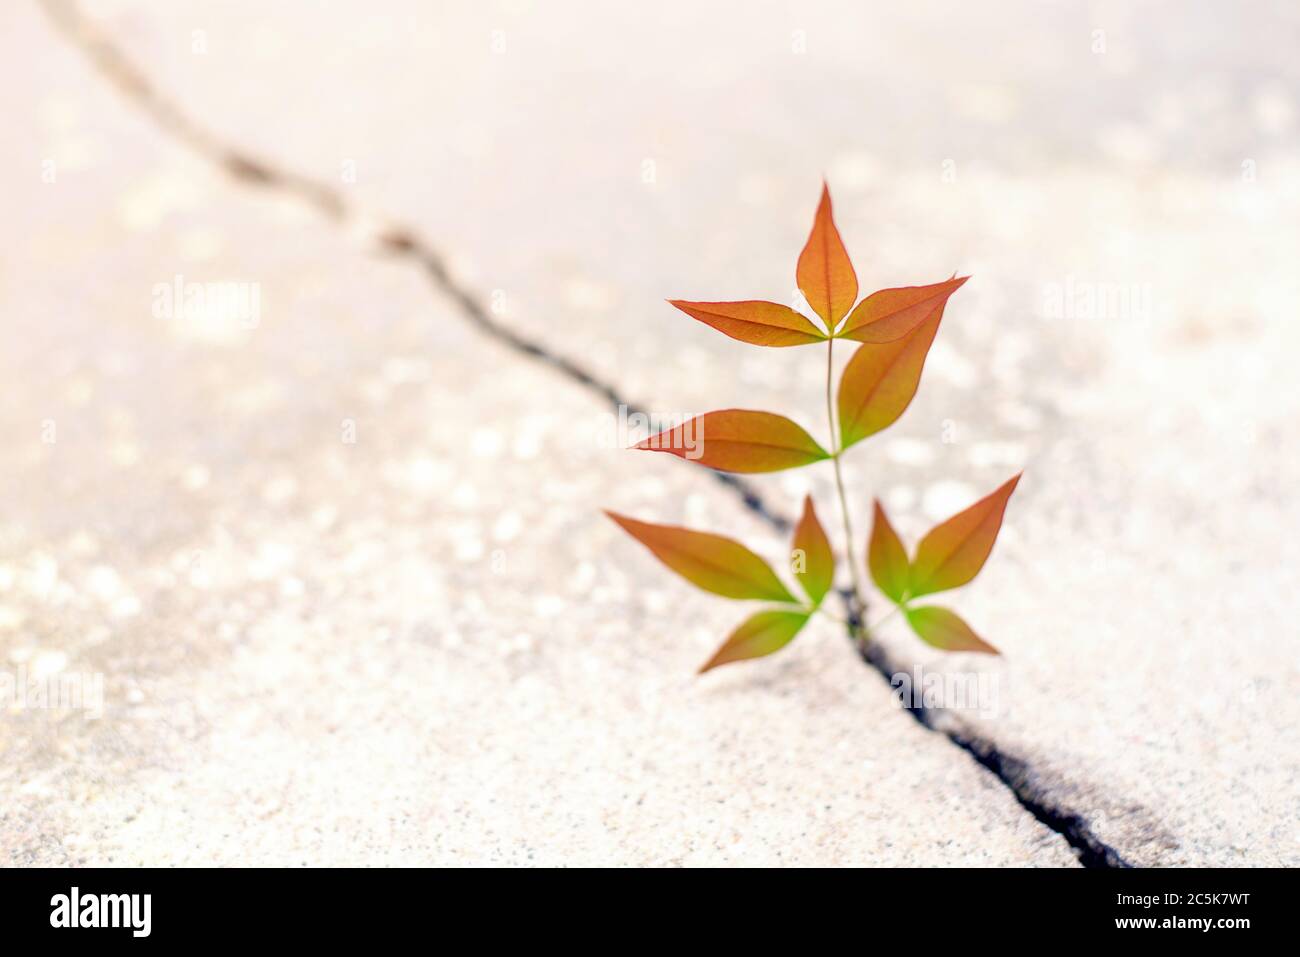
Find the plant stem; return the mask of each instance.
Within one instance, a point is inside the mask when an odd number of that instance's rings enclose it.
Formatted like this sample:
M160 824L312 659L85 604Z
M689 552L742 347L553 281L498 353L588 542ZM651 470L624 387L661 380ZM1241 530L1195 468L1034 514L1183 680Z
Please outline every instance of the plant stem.
M865 608L856 563L853 556L854 539L840 463L840 452L832 394L833 368L833 346L834 336L828 339L826 386L826 403L831 442L832 459L846 542L846 554L850 571L852 587L852 603L849 626L860 646L865 647L870 635L864 620Z
M825 610L825 608L819 606L815 611L819 612L830 620L842 625L848 626L851 623L846 619Z
M870 626L869 631L874 631L890 619L899 612L904 610L902 605L896 605L893 609Z

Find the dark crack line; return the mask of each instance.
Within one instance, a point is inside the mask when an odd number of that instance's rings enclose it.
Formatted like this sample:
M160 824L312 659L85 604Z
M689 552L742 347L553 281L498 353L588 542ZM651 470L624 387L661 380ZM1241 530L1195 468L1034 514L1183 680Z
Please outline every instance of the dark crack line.
M314 179L293 173L227 144L190 118L176 103L164 96L119 48L80 13L74 0L39 0L57 27L81 49L105 78L129 100L141 107L162 131L174 136L242 183L291 195L337 222L359 222L363 219L339 189ZM618 410L630 415L646 411L626 398L612 385L602 381L578 363L495 319L471 291L452 277L446 261L434 246L411 227L391 224L380 229L374 238L382 251L417 262L436 288L458 305L465 318L485 334L518 353L547 365ZM714 472L715 480L736 492L748 508L780 531L792 529L791 521L770 508L753 485L733 475Z
M555 352L495 320L476 297L449 274L444 258L414 231L405 227L390 227L381 234L380 241L390 252L415 260L437 288L456 302L467 319L484 333L519 353L548 365L571 381L583 387L619 411L629 414L645 414L645 409L625 397L611 384L603 381L571 359ZM778 530L787 532L792 526L790 520L771 509L751 483L727 473L711 472L715 480L736 492L748 508Z
M80 13L74 0L39 0L53 22L119 92L142 109L162 131L178 139L241 183L292 195L333 221L361 221L361 217L339 189L325 183L290 172L229 145L190 118L180 107L157 90L112 41ZM1002 751L994 742L962 725L943 709L907 706L908 713L924 727L945 737L998 779L1036 820L1065 839L1084 868L1119 868L1131 866L1117 850L1101 841L1081 815L1054 805L1029 762ZM646 411L578 363L496 320L473 293L452 276L444 257L414 229L400 225L387 225L374 236L381 250L416 262L434 286L456 304L465 318L481 332L516 352L544 364L616 409L632 414ZM752 484L734 475L710 471L715 480L735 492L746 507L780 533L793 528L792 520L770 508ZM860 657L889 684L900 670L877 641L859 650Z
M1082 867L1101 869L1134 867L1118 850L1100 839L1082 815L1061 806L1050 798L1049 788L1029 762L1006 751L946 710L902 701L904 708L922 726L945 737L998 779L1015 797L1018 803L1045 827L1061 835L1073 850ZM861 659L893 688L893 676L903 671L878 641L858 648ZM850 595L842 592L847 607Z

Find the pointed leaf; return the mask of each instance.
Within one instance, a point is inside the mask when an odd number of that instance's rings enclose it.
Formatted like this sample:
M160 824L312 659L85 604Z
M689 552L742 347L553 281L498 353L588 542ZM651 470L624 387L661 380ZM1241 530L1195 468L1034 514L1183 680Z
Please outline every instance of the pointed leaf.
M828 189L825 185L809 238L798 260L796 277L798 286L814 310L823 320L832 331L852 306L857 297L858 287L854 270L833 218L831 201Z
M635 449L667 452L716 470L746 473L772 472L806 465L830 457L803 428L783 416L764 412L732 409L708 413L688 420L679 426L647 438L636 445Z
M734 631L706 664L700 669L700 673L730 662L761 657L778 651L792 640L808 620L809 615L803 612L783 611L764 611L751 616Z
M839 385L838 406L842 449L886 428L898 419L910 403L916 392L925 360L942 318L942 307L924 323L902 338L885 344L866 343L860 346L845 368Z
M877 291L866 298L854 309L837 336L867 343L885 343L894 341L910 333L944 307L948 298L970 278L966 276L927 286L893 288Z
M795 574L804 590L815 604L819 604L833 584L834 570L834 556L827 536L815 512L811 496L806 496L803 513L794 533L792 560Z
M882 592L897 603L901 603L907 595L909 584L909 562L906 550L877 499L874 506L874 522L868 548L868 566L873 579Z
M722 536L694 531L679 527L645 523L606 510L607 515L646 547L668 567L701 589L725 597L737 599L761 599L788 602L797 601L763 559L738 542Z
M986 653L997 655L999 651L979 637L962 618L948 609L936 606L927 606L907 609L906 613L909 623L918 636L930 645L949 651L962 651Z
M804 316L787 306L767 301L713 302L694 302L679 300L669 300L670 304L694 318L709 325L735 339L762 346L785 347L815 343L826 340L826 335Z
M958 587L972 580L982 568L998 535L1008 500L1020 480L1022 472L1009 480L992 493L934 528L919 543L911 568L911 594L918 596Z

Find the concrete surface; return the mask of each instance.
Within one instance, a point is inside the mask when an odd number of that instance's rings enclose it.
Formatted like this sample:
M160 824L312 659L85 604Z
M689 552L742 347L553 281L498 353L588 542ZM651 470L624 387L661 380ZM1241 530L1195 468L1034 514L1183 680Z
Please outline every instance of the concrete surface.
M224 140L341 188L356 206L417 225L501 316L663 413L744 406L786 411L823 436L820 351L748 349L682 317L663 298L786 298L823 173L864 290L974 273L950 308L916 402L901 422L847 459L860 540L877 493L907 539L1027 466L990 567L951 603L1007 654L997 663L934 655L893 621L881 631L892 652L937 669L979 668L999 677L998 713L965 719L1056 781L1058 799L1135 864L1299 863L1294 506L1297 307L1296 13L1279 4L1219 23L1214 5L993 6L746 5L741 8L396 4L382 21L351 5L98 3L84 9L170 97ZM830 623L818 623L777 658L695 679L691 673L744 611L680 584L598 517L597 506L734 534L775 557L785 544L698 471L664 457L624 455L597 440L605 412L586 392L474 333L416 271L292 201L234 184L112 90L34 5L3 10L9 148L1 154L13 191L0 295L11 333L1 356L0 648L8 668L104 675L104 716L11 708L0 735L0 859L20 863L656 863L1070 864L1069 849L958 749L903 716ZM258 282L263 314L255 329L218 315L156 319L151 291L176 276ZM759 482L788 515L810 488L830 521L829 475L809 470ZM1095 316L1083 297L1117 289L1130 298Z

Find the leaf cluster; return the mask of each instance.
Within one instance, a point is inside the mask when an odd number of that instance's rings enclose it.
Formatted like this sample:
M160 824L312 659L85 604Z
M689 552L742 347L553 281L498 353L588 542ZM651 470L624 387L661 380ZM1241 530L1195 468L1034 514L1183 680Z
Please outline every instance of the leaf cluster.
M834 221L829 190L824 186L812 229L796 265L797 286L820 325L792 307L764 300L709 302L669 300L677 309L734 339L763 347L794 347L849 340L857 346L841 375L832 412L830 449L823 448L804 427L784 416L766 411L728 409L707 413L639 442L634 448L667 453L724 472L763 473L802 467L826 460L837 460L846 450L894 424L911 404L949 299L970 277L956 277L933 284L882 289L859 300L857 276ZM837 559L809 496L791 542L791 571L802 593L797 596L764 560L736 540L715 534L644 522L611 512L606 514L668 567L700 589L731 599L765 601L770 605L743 620L701 670L774 653L794 639L833 588ZM954 612L938 605L914 605L916 599L966 584L978 574L992 550L1009 499L1021 476L1016 475L979 501L929 530L910 555L877 499L864 563L879 591L898 608L920 639L943 650L998 653ZM860 608L856 569L852 569L854 599Z

